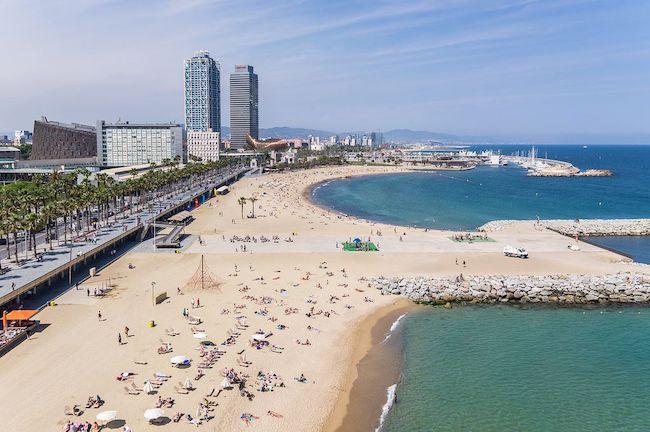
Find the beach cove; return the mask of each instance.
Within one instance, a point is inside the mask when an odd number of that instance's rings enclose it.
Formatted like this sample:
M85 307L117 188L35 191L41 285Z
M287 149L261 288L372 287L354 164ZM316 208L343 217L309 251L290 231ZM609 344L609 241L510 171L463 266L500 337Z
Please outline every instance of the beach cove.
M170 420L176 412L196 413L198 404L207 399L211 418L198 429L247 430L246 419L258 430L339 430L350 409L362 406L374 421L360 420L355 429L348 426L344 430L375 430L387 397L384 390L369 404L354 400L358 366L373 346L373 331L383 334L391 324L380 317L392 314L402 305L398 296L384 295L370 283L370 278L449 277L476 275L537 276L564 274L602 276L624 272L648 273L648 269L594 245L582 244L580 252L567 249L569 238L548 230L539 230L533 222L517 224L489 234L493 242L462 243L450 239L454 232L394 226L350 217L317 206L308 199L314 185L338 178L401 172L393 167L343 166L249 177L233 184L230 194L212 199L193 212L195 219L185 230L190 236L179 254L139 246L84 283L80 291L70 290L36 317L48 327L0 359L0 386L12 390L12 398L0 406L7 428L25 431L58 430L71 418L64 414L64 407L84 403L89 395L101 395L107 409L114 409L134 431L161 430L196 430L195 425L186 422L164 426L149 426L142 413L155 405L158 395L175 399L174 407L164 409ZM199 330L223 352L199 379L195 380L202 357L191 328ZM200 266L202 256L219 286L201 291L185 287ZM243 396L237 389L220 391L224 369L234 369L240 377L247 376L245 388L253 397ZM169 382L161 383L155 394L128 395L123 387L140 389L158 372L171 375ZM377 243L379 252L341 252L340 243L357 237ZM524 244L532 258L523 261L504 257L501 250L505 244ZM87 296L85 290L111 278L112 290L104 299ZM193 360L187 369L172 368L169 357L182 354ZM30 398L38 393L41 416L30 419ZM270 345L257 349L251 345L250 338L261 333ZM152 293L167 292L169 299L154 307L151 302ZM203 322L192 327L182 314L184 308ZM176 391L188 378L197 389L180 393ZM118 345L118 334L128 325L131 336ZM254 212L250 201L241 207L237 198L256 196ZM90 409L79 418L92 421L97 410ZM164 343L172 344L173 352L157 354ZM115 380L124 371L131 373L126 381ZM245 316L246 327L236 318ZM192 307L198 297L201 307ZM157 326L147 327L152 319Z

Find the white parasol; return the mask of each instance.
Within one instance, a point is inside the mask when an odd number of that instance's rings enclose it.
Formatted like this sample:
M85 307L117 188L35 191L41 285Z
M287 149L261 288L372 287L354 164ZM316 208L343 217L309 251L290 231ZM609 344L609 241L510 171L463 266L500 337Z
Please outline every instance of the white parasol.
M175 356L170 359L170 362L175 365L185 364L189 362L190 361L189 358L185 357L186 356L178 355L180 356Z
M207 337L207 334L204 332L195 332L197 333L193 333L193 337L197 339L203 339Z
M109 422L117 418L117 411L113 410L107 410L109 411L104 411L97 414L96 416L96 420L103 422Z
M164 415L164 411L162 409L158 408L155 408L151 409L147 409L144 413L144 418L148 420L149 421L157 419L163 416Z
M150 381L145 381L143 388L143 391L148 394L151 394L155 392L155 388L154 387Z
M221 386L222 388L226 388L231 387L231 385L227 377L222 381Z
M252 340L261 341L265 339L264 335L260 334L254 334L251 338Z
M183 385L183 388L187 390L193 390L194 388L194 387L190 379L191 378L186 378L186 379Z

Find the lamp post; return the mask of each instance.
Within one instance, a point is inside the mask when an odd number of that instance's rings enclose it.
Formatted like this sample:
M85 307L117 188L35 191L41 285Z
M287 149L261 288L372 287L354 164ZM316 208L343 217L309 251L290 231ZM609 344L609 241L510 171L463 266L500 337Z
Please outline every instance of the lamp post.
M71 284L71 279L72 263L71 265L72 258L73 246L71 242L70 247L69 265L69 284Z
M155 306L155 288L156 282L152 281L151 284L152 301L152 305Z

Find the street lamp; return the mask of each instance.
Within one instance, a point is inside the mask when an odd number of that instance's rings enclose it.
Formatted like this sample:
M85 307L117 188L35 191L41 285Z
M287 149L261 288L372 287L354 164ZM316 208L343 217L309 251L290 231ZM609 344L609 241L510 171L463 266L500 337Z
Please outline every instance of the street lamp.
M152 305L155 306L155 288L156 282L152 280L151 285L152 301Z

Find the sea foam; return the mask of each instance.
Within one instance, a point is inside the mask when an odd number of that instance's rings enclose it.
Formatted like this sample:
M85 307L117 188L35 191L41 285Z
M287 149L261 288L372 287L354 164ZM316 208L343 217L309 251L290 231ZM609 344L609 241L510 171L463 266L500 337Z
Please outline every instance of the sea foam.
M380 431L390 410L394 403L395 399L397 384L393 384L387 388L387 398L386 402L383 406L379 421L379 426L374 431L376 432Z

